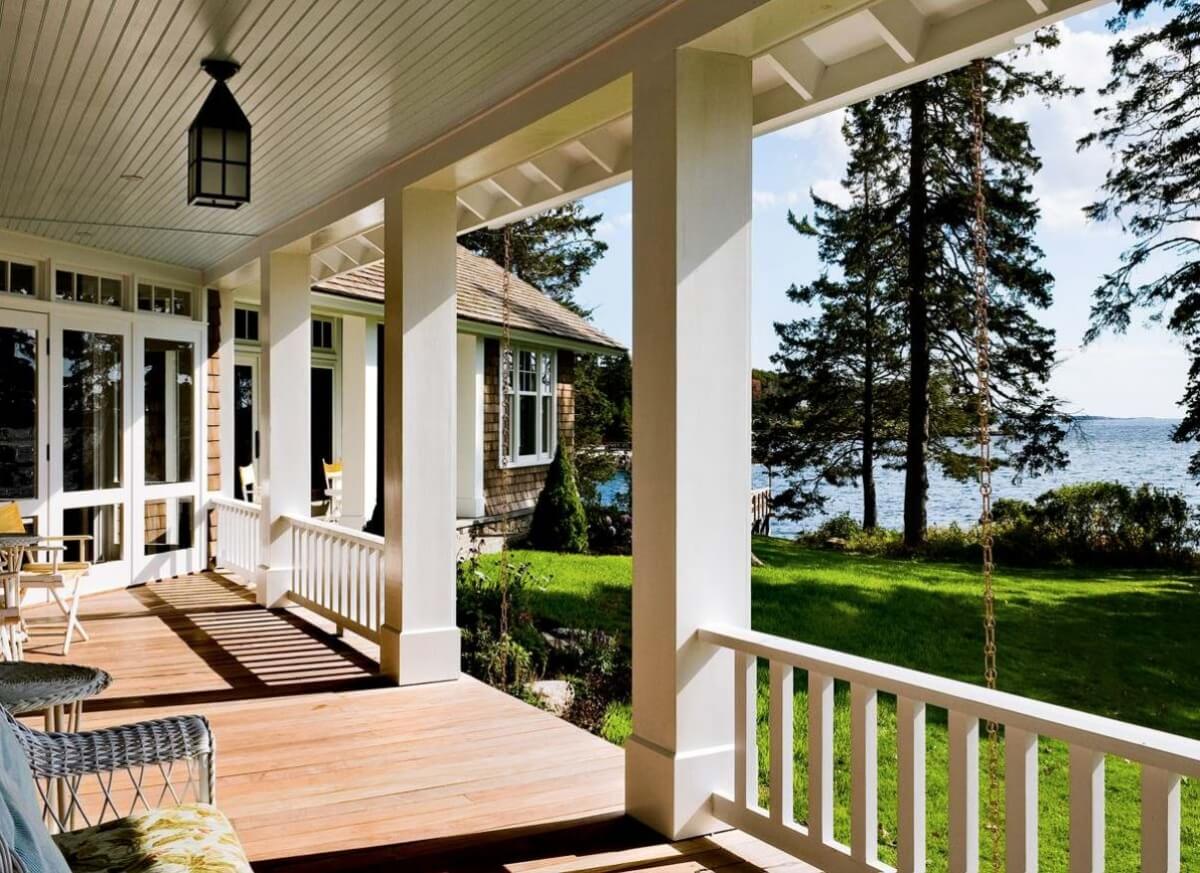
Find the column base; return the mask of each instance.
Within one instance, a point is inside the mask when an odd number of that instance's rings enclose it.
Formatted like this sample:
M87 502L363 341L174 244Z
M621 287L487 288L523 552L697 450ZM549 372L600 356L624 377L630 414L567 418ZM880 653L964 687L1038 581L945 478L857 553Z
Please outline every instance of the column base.
M260 568L256 576L256 600L258 604L267 608L278 608L288 605L289 601L287 595L290 589L291 577L291 567L286 568Z
M383 674L400 686L457 680L461 671L461 634L456 626L410 631L402 631L385 624L380 630L380 663Z
M734 756L734 746L713 747L685 753L674 753L635 735L626 742L626 813L672 840L680 840L728 829L728 825L712 816L710 799L714 792L732 793Z

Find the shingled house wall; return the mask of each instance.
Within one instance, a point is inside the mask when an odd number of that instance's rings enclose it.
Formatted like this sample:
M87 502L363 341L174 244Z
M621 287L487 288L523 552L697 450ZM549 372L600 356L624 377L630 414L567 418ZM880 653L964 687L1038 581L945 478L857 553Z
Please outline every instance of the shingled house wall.
M520 513L530 514L546 481L548 464L507 468L500 467L500 443L499 342L489 338L485 343L484 430L484 483L485 515L490 517ZM566 447L572 447L574 439L574 352L559 350L557 360L557 393L558 440ZM516 532L522 525L508 527L508 532Z

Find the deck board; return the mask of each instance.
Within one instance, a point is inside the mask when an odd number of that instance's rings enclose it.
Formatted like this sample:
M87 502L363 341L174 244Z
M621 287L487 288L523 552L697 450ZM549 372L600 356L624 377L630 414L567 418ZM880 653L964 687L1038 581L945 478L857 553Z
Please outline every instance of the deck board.
M639 870L799 870L791 860L755 842L758 860L750 862L744 835L733 833L671 845L623 816L623 752L608 743L472 679L399 689L380 681L370 645L337 638L296 610L262 610L243 587L217 574L201 574L84 598L80 611L92 641L74 644L68 661L104 667L115 677L111 687L86 707L86 726L98 727L173 713L198 713L210 718L217 741L218 804L232 820L257 871L425 870L598 871ZM58 662L59 629L48 624L50 612L33 609L29 660Z

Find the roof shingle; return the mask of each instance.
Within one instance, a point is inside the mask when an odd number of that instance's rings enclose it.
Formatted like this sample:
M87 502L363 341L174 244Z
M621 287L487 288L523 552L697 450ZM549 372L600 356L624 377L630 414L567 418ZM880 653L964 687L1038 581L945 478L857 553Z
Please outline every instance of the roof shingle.
M545 295L532 285L514 275L510 279L510 324L512 328L623 351L622 344L605 334L583 318ZM457 252L457 310L459 318L499 326L503 325L503 267L458 245ZM384 261L379 261L313 284L313 290L359 300L382 302L384 298Z

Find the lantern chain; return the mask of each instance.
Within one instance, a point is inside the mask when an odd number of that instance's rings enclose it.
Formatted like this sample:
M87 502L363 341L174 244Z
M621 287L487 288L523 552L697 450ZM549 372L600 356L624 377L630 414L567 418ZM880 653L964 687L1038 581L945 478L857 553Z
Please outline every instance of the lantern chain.
M979 464L978 472L981 507L979 530L984 588L984 674L986 687L996 689L998 677L994 583L992 493L990 361L989 310L987 275L987 251L988 233L984 182L985 60L975 59L971 71L972 153L974 197L974 262L975 322ZM1000 823L999 727L996 721L989 719L986 724L987 740L987 827L991 842L991 868L997 873L1001 868L1000 843L1001 832Z

